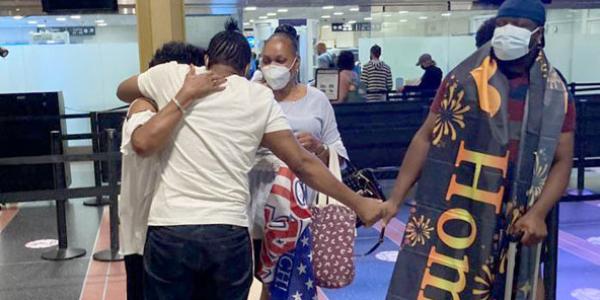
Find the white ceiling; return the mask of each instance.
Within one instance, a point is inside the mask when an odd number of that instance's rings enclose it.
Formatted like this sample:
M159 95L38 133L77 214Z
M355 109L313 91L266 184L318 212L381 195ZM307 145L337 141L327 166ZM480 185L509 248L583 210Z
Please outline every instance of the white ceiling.
M136 19L135 15L97 14L92 15L72 15L32 16L27 16L22 18L8 17L0 17L0 28L16 28L29 27L34 28L38 26L55 27L88 26L96 26L98 21L102 21L109 26L136 26Z
M420 17L427 17L428 20L461 18L468 17L475 15L495 13L492 11L458 11L450 13L440 8L432 7L427 8L428 11L424 11L425 8L395 7L389 7L384 11L372 11L368 8L360 7L360 11L354 11L359 7L353 6L339 6L332 9L325 9L322 7L294 7L284 8L288 12L280 12L281 7L271 7L267 8L261 7L251 11L244 11L244 22L248 23L252 20L255 22L260 22L266 19L319 19L325 22L336 23L344 23L350 21L364 22L369 21L379 22L384 21L391 21L403 19L412 20L416 20Z
M251 27L250 21L258 22L267 21L259 18L263 15L269 19L320 19L322 24L335 23L342 23L350 21L365 22L369 21L378 23L389 22L424 22L440 20L452 20L469 19L475 16L486 15L492 15L496 12L492 10L480 11L456 11L448 12L440 8L428 7L386 6L385 11L381 11L381 7L367 7L361 6L359 11L354 11L359 6L334 6L334 9L323 9L323 7L259 7L254 10L244 10L243 17L246 27ZM50 16L46 15L28 16L17 18L8 16L0 17L0 28L17 28L22 27L33 28L44 23L48 27L87 26L95 26L98 20L102 20L109 26L135 26L136 20L133 8L122 8L121 14L104 14L80 15L78 19L68 15L62 16L54 15ZM589 10L549 10L547 19L558 20L556 19L567 20L574 18L582 18L585 12L586 19L592 18L596 20L600 17L600 10L596 9ZM320 18L328 14L329 18ZM286 12L278 11L287 8ZM343 15L335 15L336 12ZM268 16L269 13L276 14ZM424 16L428 19L423 20Z
M350 11L356 6L339 6L332 9L324 9L321 7L288 7L286 12L277 12L282 7L259 7L251 11L244 11L244 22L245 27L251 27L251 21L256 22L267 22L271 19L318 19L322 21L321 24L336 23L345 23L349 21L382 23L415 22L432 22L444 20L457 21L468 19L481 16L494 16L497 10L479 10L453 11L449 12L443 9L427 7L386 7L385 11L372 11L367 7L360 7L360 11ZM570 21L574 19L580 19L585 15L587 19L592 18L596 19L600 13L600 9L579 10L569 9L552 9L548 11L548 19L554 21ZM343 15L334 15L335 12L343 13ZM268 13L277 14L269 16ZM323 18L323 16L329 16L329 18ZM263 19L259 18L263 15Z

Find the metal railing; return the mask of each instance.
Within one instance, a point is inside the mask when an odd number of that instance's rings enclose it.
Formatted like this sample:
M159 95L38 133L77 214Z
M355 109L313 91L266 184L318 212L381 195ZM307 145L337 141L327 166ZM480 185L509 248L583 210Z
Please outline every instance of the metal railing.
M122 157L116 142L114 129L106 129L105 135L109 151L105 153L81 154L61 154L62 142L73 137L73 135L62 135L60 131L50 131L51 149L52 155L0 158L0 166L53 164L53 171L54 189L0 193L0 203L10 203L54 200L56 204L58 247L43 253L41 258L49 260L68 260L86 255L86 250L79 248L73 248L68 246L66 211L66 203L69 199L91 197L99 197L108 196L110 205L109 209L110 219L110 235L111 245L109 249L94 253L94 259L104 261L113 261L123 259L118 253L119 249L118 222L118 199L119 189L117 171L117 165ZM108 186L102 186L71 188L67 188L64 163L80 161L107 162L109 179ZM94 137L94 134L76 135L82 138Z

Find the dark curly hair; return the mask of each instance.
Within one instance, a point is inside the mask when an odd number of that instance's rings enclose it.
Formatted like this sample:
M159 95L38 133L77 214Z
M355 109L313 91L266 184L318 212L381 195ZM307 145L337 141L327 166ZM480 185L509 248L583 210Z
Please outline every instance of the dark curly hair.
M157 50L149 63L150 68L154 66L172 61L176 61L181 64L192 64L196 66L204 66L204 59L205 49L183 42L172 41L164 44L162 47Z
M339 54L338 58L337 67L342 70L353 70L355 65L354 54L350 51L343 51Z
M226 65L235 69L239 74L243 74L247 65L251 62L251 48L246 38L239 30L237 22L230 18L225 24L225 30L218 33L211 39L206 53L209 60L208 68L216 64Z

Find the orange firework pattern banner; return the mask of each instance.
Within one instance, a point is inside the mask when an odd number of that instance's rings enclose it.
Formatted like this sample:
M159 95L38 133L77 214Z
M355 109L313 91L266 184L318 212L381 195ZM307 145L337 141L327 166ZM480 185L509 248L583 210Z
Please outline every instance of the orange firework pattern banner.
M562 102L566 90L555 82L556 72L548 64L542 52L531 70L532 81L527 102L530 111L523 122L527 128L520 138L523 147L519 154L517 163L509 163L508 138L508 116L507 99L509 90L507 78L499 72L488 46L479 50L454 69L444 82L444 93L436 114L431 147L419 181L415 198L416 205L411 212L387 297L388 300L424 300L465 299L484 300L503 299L507 273L507 230L535 200L541 192L551 164L564 114ZM538 263L530 249L520 249L514 292L516 299L528 299L532 288L532 273ZM518 173L519 180L513 180L514 173Z
M417 205L411 212L404 237L403 248L398 257L397 265L387 299L492 299L496 272L500 266L501 254L498 248L498 223L501 218L509 156L507 144L494 134L492 118L502 118L501 97L497 89L489 83L497 69L495 62L488 57L473 65L472 69L452 73L445 82L445 89L439 112L436 116L431 148L421 176L416 196ZM466 88L459 78L467 78L471 88Z

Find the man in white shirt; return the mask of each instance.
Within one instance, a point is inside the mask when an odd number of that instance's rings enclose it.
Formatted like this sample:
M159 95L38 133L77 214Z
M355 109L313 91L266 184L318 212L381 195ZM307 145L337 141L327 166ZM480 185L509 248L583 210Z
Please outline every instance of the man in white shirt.
M138 155L132 142L132 138L137 129L145 124L157 112L157 108L150 99L138 98L130 105L127 116L123 123L121 143L122 163L121 189L119 201L119 223L120 252L124 257L125 267L127 278L127 300L144 300L143 280L144 276L143 251L145 243L150 207L157 181L158 175L157 169L160 164L159 155L157 154L145 157ZM149 67L173 61L186 64L204 65L204 50L193 45L180 42L168 42L158 49L149 63ZM209 94L214 91L209 88L205 94Z
M248 172L252 167L257 149L261 145L268 148L291 168L297 176L310 186L333 197L356 211L359 217L368 224L378 221L385 212L381 203L359 196L333 177L327 168L313 155L302 149L294 137L284 116L271 91L262 85L250 82L243 77L250 60L251 52L245 37L237 31L237 26L229 24L227 29L211 39L205 60L209 69L191 67L173 62L158 66L125 81L119 86L118 97L128 102L143 95L156 101L160 111L143 126L139 128L133 138L133 143L143 155L150 155L161 150L160 177L150 211L148 236L145 250L146 292L147 299L201 299L246 300L252 279L252 251L248 231L247 204L249 200ZM197 87L209 84L220 87L223 91L201 98Z

